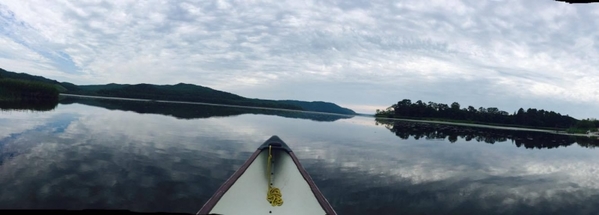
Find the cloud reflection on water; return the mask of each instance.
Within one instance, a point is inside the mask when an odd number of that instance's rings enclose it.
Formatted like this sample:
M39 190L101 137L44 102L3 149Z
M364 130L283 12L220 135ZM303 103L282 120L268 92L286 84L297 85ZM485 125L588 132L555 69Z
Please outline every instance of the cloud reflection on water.
M291 146L326 196L340 214L389 213L421 214L474 213L496 214L519 213L533 214L571 212L575 214L583 214L595 208L592 203L598 200L599 183L594 179L599 169L599 158L597 150L575 146L546 150L518 148L508 141L489 144L461 139L451 144L448 140L401 139L389 133L385 127L364 125L363 118L349 119L326 123L261 115L243 115L234 117L181 120L172 117L110 110L80 105L60 105L55 111L28 115L1 115L0 124L19 122L35 124L39 129L31 129L33 126L13 127L4 133L0 143L0 187L0 208L65 208L72 209L95 208L126 209L141 211L195 212L212 194L243 162L257 146L271 135L277 134ZM65 128L57 131L55 122L60 118L55 116L65 116L59 125Z

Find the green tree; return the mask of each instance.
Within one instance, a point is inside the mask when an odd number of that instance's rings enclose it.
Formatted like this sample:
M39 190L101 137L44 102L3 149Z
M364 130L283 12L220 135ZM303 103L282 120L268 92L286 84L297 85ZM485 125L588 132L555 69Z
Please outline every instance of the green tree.
M476 108L475 108L472 106L468 106L468 110L467 108L468 112L472 113L476 113L477 112Z
M460 108L460 104L457 102L453 102L451 105L451 109L455 110L459 110Z
M578 129L585 130L595 130L596 128L595 123L589 119L584 119L586 120L581 120L576 124L576 128Z
M0 100L9 101L34 100L51 100L53 101L58 100L58 90L53 85L35 81L29 81L10 79L6 78L4 79L0 79Z
M516 125L536 127L565 128L575 127L578 120L566 115L562 115L552 111L539 110L531 108L525 110L521 108L511 114L496 107L489 107L487 108L481 107L477 109L472 106L460 109L461 105L457 102L454 102L449 105L441 103L437 103L430 101L427 104L419 100L413 103L408 99L403 99L387 109L390 113L388 116L415 118L430 118L460 120L466 120L475 122L501 124L508 125ZM588 119L595 127L599 127L599 121ZM376 113L382 113L385 111L380 111Z

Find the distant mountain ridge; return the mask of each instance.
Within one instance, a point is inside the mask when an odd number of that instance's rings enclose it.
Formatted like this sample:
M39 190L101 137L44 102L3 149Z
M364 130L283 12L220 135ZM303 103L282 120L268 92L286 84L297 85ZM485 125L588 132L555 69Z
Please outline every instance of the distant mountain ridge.
M279 100L279 102L283 102L289 104L296 105L302 107L303 109L320 112L325 112L338 113L352 115L356 115L356 114L353 110L346 108L341 107L336 104L328 102L318 101L309 102L293 100Z
M60 82L40 76L36 76L23 73L10 72L0 68L0 76L13 79L18 79L42 82L52 84L62 93L82 95L130 98L157 100L183 101L194 102L200 102L249 106L310 111L352 115L356 114L352 109L345 108L333 103L320 101L311 102L292 100L271 100L247 98L231 93L217 90L207 87L197 85L182 83L171 85L135 84L117 84L113 83L102 85L78 85L67 82Z

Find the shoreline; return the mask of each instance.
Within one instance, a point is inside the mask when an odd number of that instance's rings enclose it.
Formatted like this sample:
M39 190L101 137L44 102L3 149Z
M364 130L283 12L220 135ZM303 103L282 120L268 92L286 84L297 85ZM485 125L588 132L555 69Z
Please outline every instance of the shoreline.
M118 97L92 96L85 95L69 94L62 93L58 96L75 97L95 99L121 100L132 101L146 102L165 103L182 104L203 105L240 108L253 109L269 110L278 111L297 112L301 113L314 114L331 115L347 117L354 117L359 115L355 115L332 113L312 111L298 110L278 108L261 107L253 106L234 105L226 104L209 103L201 102L197 102L175 101L165 100L143 99L130 98Z
M452 122L443 121L427 120L421 120L411 119L399 118L377 117L375 115L374 119L380 119L396 121L418 122L425 123L445 124L450 125L466 126L473 127L492 128L496 129L509 130L516 130L525 131L542 132L555 134L562 135L574 136L589 137L599 137L599 135L595 134L586 134L568 133L564 130L551 130L539 128L526 128L510 126L506 125L506 126L491 125L481 124L468 123Z

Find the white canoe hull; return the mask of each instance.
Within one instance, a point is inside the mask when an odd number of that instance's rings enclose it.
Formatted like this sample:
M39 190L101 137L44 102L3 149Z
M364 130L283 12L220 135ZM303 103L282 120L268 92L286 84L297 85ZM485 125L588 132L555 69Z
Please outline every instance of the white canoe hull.
M267 141L249 158L243 166L228 179L207 203L203 207L197 214L250 215L278 215L282 214L291 215L337 215L333 209L318 189L307 172L303 168L294 154L284 142L274 135ZM267 192L269 188L269 181L267 168L269 152L268 148L271 144L273 159L271 169L272 176L270 180L272 186L280 189L282 196L283 204L279 206L272 206L267 200Z

